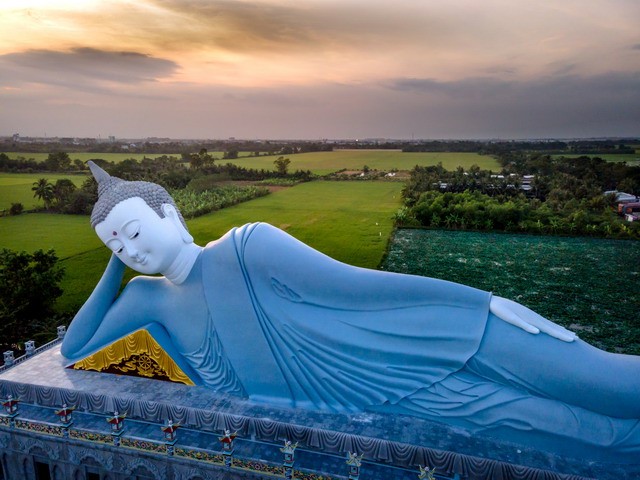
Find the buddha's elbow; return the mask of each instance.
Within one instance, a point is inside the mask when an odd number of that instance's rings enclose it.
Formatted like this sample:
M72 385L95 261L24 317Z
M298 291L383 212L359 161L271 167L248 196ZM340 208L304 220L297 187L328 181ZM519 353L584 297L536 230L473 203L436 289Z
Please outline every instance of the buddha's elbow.
M76 360L81 350L84 345L79 345L77 339L74 339L72 334L70 337L68 331L62 342L60 349L60 354L68 360Z
M69 359L73 356L73 350L71 345L70 347L70 343L67 338L65 338L62 343L60 350L61 355L66 358Z

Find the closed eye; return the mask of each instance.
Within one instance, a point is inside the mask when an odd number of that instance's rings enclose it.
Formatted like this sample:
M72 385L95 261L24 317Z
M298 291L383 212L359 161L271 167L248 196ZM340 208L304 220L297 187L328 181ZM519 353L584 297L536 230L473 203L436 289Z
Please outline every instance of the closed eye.
M137 238L139 235L139 231L137 231L129 238L133 239Z
M110 239L106 244L115 254L119 254L123 253L124 249L124 245L121 241L114 239Z

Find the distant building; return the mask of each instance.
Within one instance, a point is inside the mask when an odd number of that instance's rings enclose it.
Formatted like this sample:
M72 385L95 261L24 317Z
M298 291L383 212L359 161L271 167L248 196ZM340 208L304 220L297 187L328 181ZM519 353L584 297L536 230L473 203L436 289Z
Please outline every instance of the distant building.
M604 191L604 195L616 194L615 195L614 201L618 203L625 203L634 202L638 201L638 197L632 194L629 194L625 192L620 192L616 190L609 191Z
M520 189L526 192L530 192L533 188L531 184L533 181L535 177L534 175L523 175L521 180Z

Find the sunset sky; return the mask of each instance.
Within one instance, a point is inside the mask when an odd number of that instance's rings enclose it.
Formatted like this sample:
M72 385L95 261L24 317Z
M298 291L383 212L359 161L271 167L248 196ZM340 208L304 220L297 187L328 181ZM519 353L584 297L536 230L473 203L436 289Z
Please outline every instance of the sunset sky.
M244 1L154 0L0 0L0 135L122 137L322 139L327 138L556 138L640 135L640 0L390 0L248 0Z

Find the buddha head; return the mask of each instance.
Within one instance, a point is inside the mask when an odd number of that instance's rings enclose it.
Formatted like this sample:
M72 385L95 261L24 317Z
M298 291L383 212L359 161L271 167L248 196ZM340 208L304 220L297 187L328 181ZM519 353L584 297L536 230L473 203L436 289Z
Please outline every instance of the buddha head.
M141 273L148 274L164 273L169 271L185 246L193 243L193 238L189 233L183 218L169 193L162 187L154 183L141 181L127 181L111 176L93 162L87 162L98 184L98 200L94 206L91 217L91 224L102 241L124 264Z

